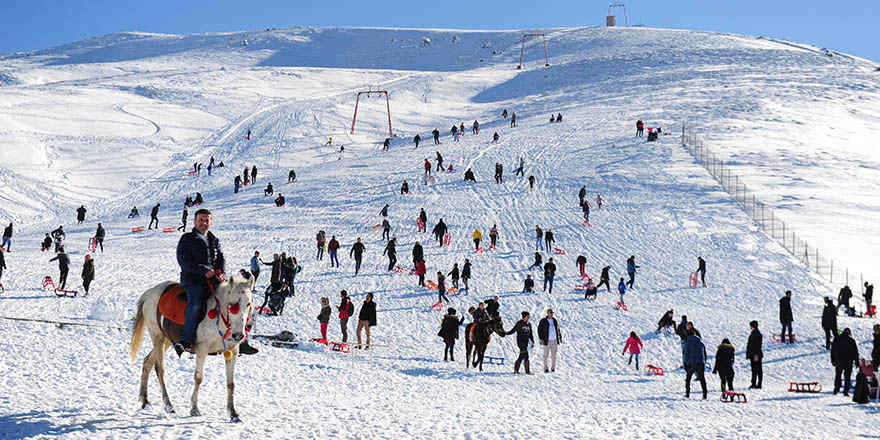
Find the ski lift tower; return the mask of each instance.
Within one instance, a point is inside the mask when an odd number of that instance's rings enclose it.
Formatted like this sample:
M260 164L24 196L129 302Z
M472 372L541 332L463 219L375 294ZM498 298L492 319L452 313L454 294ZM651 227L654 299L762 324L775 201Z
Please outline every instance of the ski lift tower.
M628 22L625 5L621 3L622 4L613 4L609 5L608 12L606 19L606 27L612 27L616 26L616 16L610 14L613 8L622 8L624 12L625 24L628 28Z
M359 102L362 95L369 97L375 94L379 96L383 95L386 99L386 109L388 124L389 137L393 137L390 112L390 103L389 92L386 90L382 90L377 86L374 91L373 87L368 87L368 91L361 91L357 92L356 103L354 110L354 114L350 134L354 134Z

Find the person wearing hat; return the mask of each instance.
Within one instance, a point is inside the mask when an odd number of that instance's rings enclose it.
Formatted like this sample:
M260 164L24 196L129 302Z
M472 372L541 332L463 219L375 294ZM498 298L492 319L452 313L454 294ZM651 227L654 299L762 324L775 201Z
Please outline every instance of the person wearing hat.
M92 258L89 254L87 254L83 265L82 272L81 276L82 276L84 292L85 292L84 296L88 296L90 283L94 280L95 274L94 260Z
M748 339L746 351L746 358L750 361L751 373L751 382L750 389L762 389L763 374L762 361L763 357L762 344L762 335L758 328L758 321L752 320L749 325L751 331Z
M526 310L521 313L522 317L506 335L517 334L517 345L520 351L519 356L514 364L514 373L518 374L520 366L524 364L525 374L531 374L529 356L529 341L534 346L534 341L532 327L529 322L530 314Z
M459 336L458 330L459 326L463 324L464 320L464 315L457 319L456 314L456 310L453 308L448 308L447 313L443 318L441 322L441 328L437 335L442 338L445 344L444 355L444 361L450 360L454 362L454 345Z
M858 365L859 357L857 344L851 335L851 329L845 328L840 336L835 338L831 350L831 360L832 364L835 368L835 383L833 393L836 396L841 386L841 375L843 375L846 382L843 395L848 397L851 384L851 377L853 366Z
M538 333L540 342L543 347L543 358L544 372L548 373L548 354L551 359L549 372L555 372L557 356L557 347L561 340L561 332L557 321L554 317L553 309L547 309L545 318L541 319L538 328Z
M825 344L825 349L830 351L832 340L837 336L837 309L834 305L832 300L828 297L824 297L825 304L823 310L821 323L824 330L826 339Z

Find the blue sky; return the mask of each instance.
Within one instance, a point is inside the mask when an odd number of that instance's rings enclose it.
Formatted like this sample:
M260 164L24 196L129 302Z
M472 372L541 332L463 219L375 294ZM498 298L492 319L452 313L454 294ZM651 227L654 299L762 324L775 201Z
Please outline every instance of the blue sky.
M253 0L249 1L208 0L0 0L0 54L47 48L92 36L121 31L138 31L164 33L192 33L248 30L272 27L317 26L358 26L481 29L514 29L603 25L609 4L622 0L595 1L591 0L430 2L396 0L374 1ZM717 31L774 37L825 47L880 62L880 25L876 20L878 1L857 0L841 3L824 0L686 0L625 1L628 22L653 27ZM622 8L614 8L620 25L624 24Z

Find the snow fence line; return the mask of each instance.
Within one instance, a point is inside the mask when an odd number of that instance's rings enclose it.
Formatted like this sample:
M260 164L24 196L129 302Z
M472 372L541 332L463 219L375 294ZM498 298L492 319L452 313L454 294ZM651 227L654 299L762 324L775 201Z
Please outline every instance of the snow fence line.
M864 273L859 273L857 279L855 272L851 273L847 267L835 267L833 259L820 253L818 248L811 246L797 235L795 231L776 215L775 211L756 198L755 192L749 190L744 181L737 175L732 173L730 166L725 166L724 161L717 158L716 154L706 147L693 131L689 129L686 123L682 123L681 143L715 179L753 221L767 235L788 251L810 269L832 284L836 281L851 285L850 281L858 279L860 289L864 294Z

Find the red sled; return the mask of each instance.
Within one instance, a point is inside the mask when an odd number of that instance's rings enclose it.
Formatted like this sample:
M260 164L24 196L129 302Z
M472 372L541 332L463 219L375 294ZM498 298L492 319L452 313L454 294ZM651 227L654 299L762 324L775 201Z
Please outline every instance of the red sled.
M90 238L89 243L89 249L91 252L95 252L97 247L97 239L93 237L94 238Z
M136 227L131 229L132 234L133 233L140 232L144 231L145 228L142 226L138 227Z
M424 224L419 217L417 220L417 228L420 232L421 231L425 230Z
M43 281L43 286L44 290L53 292L59 297L71 296L75 297L78 291L72 290L57 289L52 278L50 276L46 276Z
M821 384L818 382L801 383L795 382L790 382L789 392L802 393L817 393L821 392L822 388Z
M489 250L496 250L496 246L492 245L490 245L489 248Z
M438 301L432 305L431 310L434 311L438 311L442 310L443 305L442 301Z
M163 233L168 233L177 231L176 230L176 228L172 227L167 227L163 228Z
M350 346L348 343L344 343L332 341L331 340L328 344L331 350L343 353L349 353L350 351Z
M627 311L628 309L626 305L620 302L617 302L615 306L615 309L620 309L624 311Z
M376 230L380 227L381 227L381 224L378 224L371 226L371 230L375 231Z
M485 252L483 248L477 248L475 251L475 253L483 253Z
M429 289L430 290L438 290L439 288L439 286L434 282L430 280L429 280L425 282L425 287Z
M446 233L444 237L444 244L445 246L449 246L451 242L451 237L449 233Z
M692 272L690 276L690 287L696 287L697 285L697 278L698 272Z
M721 401L725 403L733 403L731 402L740 403L747 403L746 396L742 393L738 393L726 390L722 394Z
M588 220L584 220L584 223L583 224L588 227L591 227L592 226L590 222Z
M195 175L196 173L196 171L189 171L185 174L190 175Z
M779 334L773 334L772 336L772 340L776 342L782 342L783 340L783 335ZM791 336L791 340L793 341L796 340L796 334L792 334Z
M554 248L553 251L554 253L562 255L566 255L566 252L562 249L558 248Z
M648 364L645 368L645 374L647 375L660 376L664 376L664 372L663 368L655 366Z

